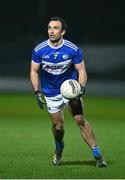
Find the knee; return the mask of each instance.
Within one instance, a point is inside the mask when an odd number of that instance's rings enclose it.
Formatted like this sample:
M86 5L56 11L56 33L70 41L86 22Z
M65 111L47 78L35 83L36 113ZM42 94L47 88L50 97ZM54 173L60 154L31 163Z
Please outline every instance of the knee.
M83 116L79 115L77 115L76 117L75 115L75 120L77 124L79 127L84 126L85 126L85 121Z
M53 128L57 130L59 130L63 129L63 124L61 123L53 123Z

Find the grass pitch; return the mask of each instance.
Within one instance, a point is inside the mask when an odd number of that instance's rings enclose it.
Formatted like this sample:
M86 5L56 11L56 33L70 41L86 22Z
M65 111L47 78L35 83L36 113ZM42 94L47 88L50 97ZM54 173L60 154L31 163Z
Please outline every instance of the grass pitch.
M125 98L101 97L90 97L86 96L84 99L85 105L85 114L86 118L90 123L94 131L97 138L97 141L106 160L108 165L106 168L99 169L95 167L95 163L91 151L84 141L82 140L79 129L67 110L65 110L65 135L64 139L65 143L65 147L62 160L62 165L58 167L53 166L52 161L52 157L54 149L54 142L51 130L51 123L46 108L42 111L38 108L34 95L0 95L0 179L74 179L76 178L81 179L125 179L125 172L124 174L125 165Z

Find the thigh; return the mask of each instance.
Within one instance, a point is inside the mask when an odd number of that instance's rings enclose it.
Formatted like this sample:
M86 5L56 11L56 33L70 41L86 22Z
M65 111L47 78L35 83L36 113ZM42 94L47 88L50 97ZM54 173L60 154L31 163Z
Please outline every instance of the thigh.
M57 129L63 127L64 123L64 117L62 109L61 111L59 111L55 113L50 113L50 117L52 121L52 122L56 127Z
M52 97L46 97L45 95L45 98L47 105L48 112L53 114L54 113L58 112L62 110L63 110L63 109L65 105L68 101L69 100L64 99L60 93L59 95Z
M79 115L83 115L83 103L81 98L77 100L70 100L68 104L69 111L71 112L73 116Z

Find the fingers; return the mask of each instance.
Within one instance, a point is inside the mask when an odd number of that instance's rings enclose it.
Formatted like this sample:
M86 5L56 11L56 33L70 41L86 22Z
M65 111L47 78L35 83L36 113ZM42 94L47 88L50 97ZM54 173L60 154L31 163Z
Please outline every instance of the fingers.
M42 109L45 107L43 105L47 103L42 99L42 95L43 96L41 93L37 93L36 95L36 99L38 104L41 110Z

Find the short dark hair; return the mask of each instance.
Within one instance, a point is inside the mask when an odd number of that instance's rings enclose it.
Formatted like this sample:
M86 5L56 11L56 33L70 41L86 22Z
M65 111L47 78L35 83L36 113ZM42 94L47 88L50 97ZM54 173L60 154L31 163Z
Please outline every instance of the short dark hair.
M54 17L51 17L49 21L49 22L52 21L60 21L62 25L62 30L66 30L65 31L67 30L67 25L65 21L63 21L65 20L57 16Z

